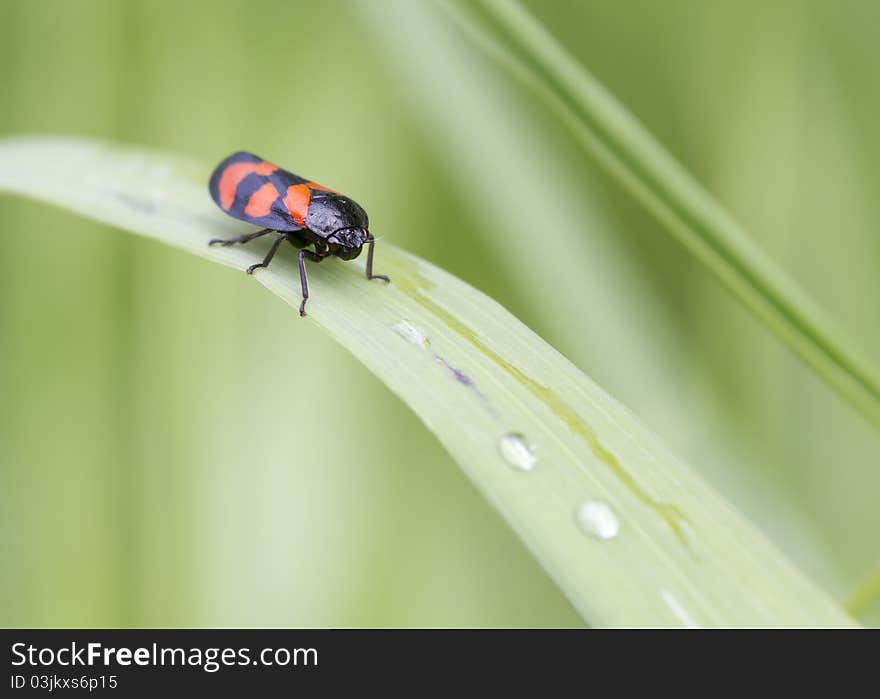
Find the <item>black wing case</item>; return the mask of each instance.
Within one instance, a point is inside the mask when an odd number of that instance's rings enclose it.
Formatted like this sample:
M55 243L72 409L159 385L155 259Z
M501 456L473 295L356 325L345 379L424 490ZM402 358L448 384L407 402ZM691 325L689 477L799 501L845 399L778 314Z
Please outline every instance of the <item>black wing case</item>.
M212 174L209 184L209 191L214 201L224 212L237 219L269 229L288 232L302 230L289 213L284 200L288 187L297 184L305 184L307 180L284 170L251 153L238 151L220 163Z

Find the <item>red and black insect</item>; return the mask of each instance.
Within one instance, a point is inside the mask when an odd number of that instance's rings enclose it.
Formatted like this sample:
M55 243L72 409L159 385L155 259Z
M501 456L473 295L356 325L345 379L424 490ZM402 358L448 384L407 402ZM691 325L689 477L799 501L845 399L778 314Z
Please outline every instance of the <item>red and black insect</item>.
M264 227L260 230L230 239L213 239L209 244L231 245L246 242L269 233L278 233L262 262L247 267L248 275L261 266L266 268L285 239L299 249L298 262L303 296L299 315L305 315L305 305L309 295L304 259L318 262L331 255L347 260L355 259L367 244L366 278L390 281L387 276L372 273L374 239L368 228L368 216L362 207L349 198L280 168L248 152L237 152L220 163L211 176L209 189L214 202L229 216ZM302 249L309 245L314 245L314 251Z

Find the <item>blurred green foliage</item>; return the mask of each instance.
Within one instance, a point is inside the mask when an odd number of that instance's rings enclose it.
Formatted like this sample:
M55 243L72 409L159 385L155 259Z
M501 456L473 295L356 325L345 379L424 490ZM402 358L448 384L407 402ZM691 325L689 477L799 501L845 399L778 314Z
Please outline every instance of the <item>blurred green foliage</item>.
M352 195L369 209L373 231L452 271L503 303L633 410L754 521L803 569L840 598L880 560L878 435L756 322L644 212L586 159L542 103L469 44L432 3L401 0L306 2L173 2L169 0L0 0L0 133L81 133L159 146L213 161L243 147ZM244 276L28 201L0 199L0 229L6 258L0 289L0 625L331 625L577 625L574 611L414 416L349 355ZM880 87L873 74L880 54L880 7L871 2L531 1L531 10L622 100L875 357L880 356L878 206Z

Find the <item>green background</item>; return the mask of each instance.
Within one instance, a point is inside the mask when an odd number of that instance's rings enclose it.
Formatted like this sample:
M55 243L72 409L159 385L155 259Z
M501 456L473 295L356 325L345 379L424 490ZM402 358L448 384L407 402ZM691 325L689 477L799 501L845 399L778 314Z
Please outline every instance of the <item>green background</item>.
M431 2L400 0L310 2L0 0L0 134L53 133L90 135L170 149L212 162L245 148L354 197L370 211L372 232L443 266L500 301L629 407L772 538L803 570L840 599L880 561L878 435L797 361L587 157L545 104L472 46ZM581 623L571 607L417 419L349 354L245 276L35 203L0 198L0 543L0 624L34 626L567 626ZM879 4L872 2L532 1L529 5L563 43L650 128L874 357L880 357L880 165Z

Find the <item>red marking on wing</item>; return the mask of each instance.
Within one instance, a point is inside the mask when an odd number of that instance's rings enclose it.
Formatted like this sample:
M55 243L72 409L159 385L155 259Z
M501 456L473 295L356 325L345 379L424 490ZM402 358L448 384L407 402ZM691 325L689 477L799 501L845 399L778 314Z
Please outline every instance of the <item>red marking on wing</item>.
M245 214L256 218L266 216L270 213L272 203L279 197L278 192L275 187L271 182L267 182L254 192L248 201L244 211Z
M285 195L283 201L293 219L297 225L304 227L309 205L311 193L308 185L304 184L298 184L289 186Z
M241 181L250 174L268 175L277 170L277 166L264 161L259 163L249 162L241 162L228 165L223 171L218 186L218 190L222 208L228 211L231 207L234 201L236 191Z
M314 182L306 182L307 186L312 189L317 190L326 191L334 194L338 193L326 187L318 184Z

